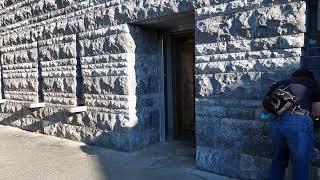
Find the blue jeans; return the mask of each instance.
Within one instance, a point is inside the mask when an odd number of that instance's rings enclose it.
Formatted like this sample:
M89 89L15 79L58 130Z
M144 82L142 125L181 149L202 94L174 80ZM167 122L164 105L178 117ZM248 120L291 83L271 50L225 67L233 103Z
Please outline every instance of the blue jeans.
M313 152L314 142L313 127L313 123L311 118L309 114L303 115L296 115L286 112L278 118L272 122L272 146L273 156L270 175L270 180L283 180L284 178L285 171L288 165L289 157L292 163L292 173L293 180L311 180L311 172Z

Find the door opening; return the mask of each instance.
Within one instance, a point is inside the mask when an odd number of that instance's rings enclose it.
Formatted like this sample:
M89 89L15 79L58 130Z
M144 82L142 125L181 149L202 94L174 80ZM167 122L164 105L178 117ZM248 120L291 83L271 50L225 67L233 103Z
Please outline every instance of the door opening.
M163 97L161 100L161 105L162 111L161 116L161 120L159 124L159 132L160 142L179 140L190 142L195 145L195 116L194 73L194 48L195 44L194 39L194 12L185 12L171 16L159 17L133 23L150 30L158 31L158 57L161 62L161 67L163 74L161 77L161 83L160 88L163 93Z
M171 52L167 52L167 70L166 74L167 94L166 92L167 98L166 106L168 115L167 118L167 133L170 137L167 139L175 140L179 140L191 142L195 144L195 108L194 67L194 35L193 31L183 32L169 35L170 40L166 49Z

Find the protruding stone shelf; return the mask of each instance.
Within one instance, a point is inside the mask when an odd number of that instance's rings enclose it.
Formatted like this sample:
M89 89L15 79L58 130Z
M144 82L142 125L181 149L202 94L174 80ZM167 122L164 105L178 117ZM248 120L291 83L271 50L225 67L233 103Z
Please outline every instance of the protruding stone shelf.
M4 104L6 101L6 99L0 99L0 104Z
M43 102L41 103L31 103L29 106L29 108L34 109L38 108L42 108L45 107L45 103Z
M69 110L70 113L79 113L87 111L87 106L73 106L75 107L71 107Z

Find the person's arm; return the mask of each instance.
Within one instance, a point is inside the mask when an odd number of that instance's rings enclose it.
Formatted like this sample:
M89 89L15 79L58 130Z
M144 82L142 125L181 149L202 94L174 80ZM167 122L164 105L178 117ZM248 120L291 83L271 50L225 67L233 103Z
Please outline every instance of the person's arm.
M320 89L317 83L315 81L315 84L312 95L312 115L314 119L318 118L320 118ZM318 120L320 119L316 119Z
M261 106L261 113L268 113L268 112L263 106L262 104Z
M320 118L320 102L313 102L312 105L312 115L314 119L318 118ZM320 119L317 119L319 120L320 120Z

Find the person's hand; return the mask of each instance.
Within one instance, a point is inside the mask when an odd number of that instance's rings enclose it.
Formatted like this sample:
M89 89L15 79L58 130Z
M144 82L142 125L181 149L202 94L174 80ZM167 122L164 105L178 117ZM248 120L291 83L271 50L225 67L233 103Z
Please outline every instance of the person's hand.
M260 112L261 110L261 113L268 113L268 112L262 105Z
M270 113L261 113L260 116L261 121L262 120L266 120L271 118L272 114Z

